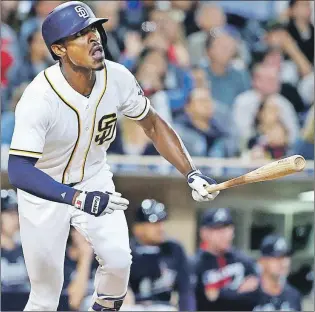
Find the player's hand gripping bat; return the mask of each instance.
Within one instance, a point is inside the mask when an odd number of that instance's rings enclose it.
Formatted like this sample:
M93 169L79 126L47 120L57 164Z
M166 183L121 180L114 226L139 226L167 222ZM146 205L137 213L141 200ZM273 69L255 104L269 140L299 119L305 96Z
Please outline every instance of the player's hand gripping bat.
M299 155L295 155L276 161L272 162L257 169L240 176L221 183L208 187L207 190L211 192L219 191L238 186L253 183L260 182L277 179L288 175L302 171L305 168L306 162L303 156Z

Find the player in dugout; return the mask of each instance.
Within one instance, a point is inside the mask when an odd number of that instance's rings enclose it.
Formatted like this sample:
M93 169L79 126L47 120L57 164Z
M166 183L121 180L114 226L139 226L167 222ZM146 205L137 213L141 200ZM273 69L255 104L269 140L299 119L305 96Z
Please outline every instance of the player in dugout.
M202 217L200 230L201 246L193 260L196 303L198 311L245 311L244 306L249 301L243 301L244 294L254 291L258 286L259 281L257 267L254 261L242 252L232 247L234 235L234 227L232 217L229 209L225 208L207 210Z
M291 256L292 252L283 237L276 235L270 235L265 237L260 248L261 254L258 261L261 273L259 287L253 292L248 294L249 304L246 310L261 311L302 311L300 293L295 288L288 284L287 277L290 271Z
M164 204L152 199L144 199L136 212L135 222L132 229L134 236L131 242L131 247L133 259L130 276L129 287L129 295L132 294L133 301L129 301L129 305L121 307L123 310L130 309L154 311L162 310L167 311L196 311L193 288L190 280L191 274L188 259L182 246L177 242L166 236L165 229L165 221L168 217ZM175 292L177 294L178 302L173 301Z

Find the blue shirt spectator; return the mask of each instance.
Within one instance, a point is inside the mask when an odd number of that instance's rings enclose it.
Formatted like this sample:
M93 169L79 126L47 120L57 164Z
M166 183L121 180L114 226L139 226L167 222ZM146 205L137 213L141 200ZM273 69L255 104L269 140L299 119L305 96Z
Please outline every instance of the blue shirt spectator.
M207 59L202 61L201 66L206 72L209 85L212 91L212 97L223 105L228 113L236 97L241 93L249 89L251 85L250 73L245 69L238 68L232 64L232 60L236 53L237 41L226 30L222 29L215 33L210 33L206 41Z
M215 114L215 107L213 99L211 98L209 90L204 88L194 89L190 95L190 99L186 105L184 111L175 118L174 122L174 126L179 135L182 139L184 144L189 152L193 156L202 156L223 157L234 156L236 153L235 136L235 127L221 114Z
M3 112L1 116L1 143L6 145L10 145L12 139L15 122L15 108L22 95L24 91L27 86L27 83L24 83L14 90L11 101L10 105L7 111Z

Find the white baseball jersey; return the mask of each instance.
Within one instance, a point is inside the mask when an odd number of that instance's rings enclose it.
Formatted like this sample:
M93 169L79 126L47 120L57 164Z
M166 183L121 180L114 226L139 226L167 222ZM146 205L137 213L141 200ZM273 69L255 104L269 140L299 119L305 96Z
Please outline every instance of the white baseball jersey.
M140 120L146 116L150 107L150 101L143 95L143 91L130 71L120 64L105 60L105 69L96 72L96 82L88 99L74 90L68 83L61 72L59 64L55 64L39 74L30 84L25 91L16 108L15 117L15 127L9 154L19 155L38 158L37 167L59 182L67 184L80 182L91 177L106 166L106 152L111 142L115 139L116 133L117 113L120 112L130 119Z

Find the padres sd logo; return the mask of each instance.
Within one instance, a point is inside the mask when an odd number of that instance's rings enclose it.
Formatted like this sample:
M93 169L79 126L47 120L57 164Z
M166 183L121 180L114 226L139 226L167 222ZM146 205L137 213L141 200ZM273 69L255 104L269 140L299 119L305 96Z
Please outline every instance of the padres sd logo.
M95 142L99 145L105 144L103 143L110 140L114 137L114 136L116 128L117 117L116 112L112 114L105 115L99 120L98 125L98 133L95 138Z
M89 14L85 8L81 6L77 6L76 5L75 10L78 14L79 17L85 18L89 17Z

